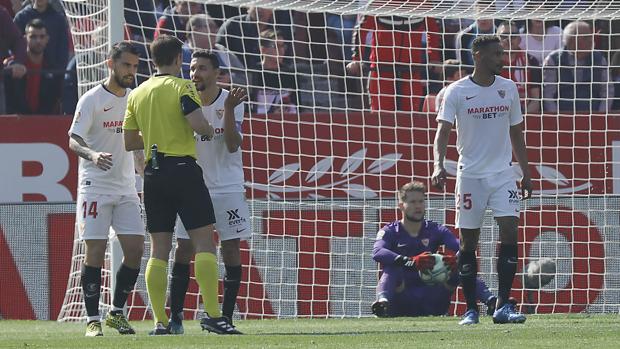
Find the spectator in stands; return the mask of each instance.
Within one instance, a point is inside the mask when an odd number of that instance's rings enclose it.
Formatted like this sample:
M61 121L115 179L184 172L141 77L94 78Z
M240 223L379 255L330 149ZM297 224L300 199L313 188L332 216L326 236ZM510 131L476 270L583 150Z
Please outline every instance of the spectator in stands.
M284 59L287 48L283 34L277 31L270 30L266 30L260 33L260 52L261 60L255 68L257 70L253 73L251 97L252 110L257 113L264 114L297 113L297 85L294 73L290 67L284 63Z
M348 48L352 45L354 28L357 22L357 15L351 14L338 14L326 13L325 15L326 19L325 20L327 27L334 31L339 44L345 46L342 48ZM353 50L344 50L345 57L344 58L348 60L352 59Z
M455 40L455 49L457 52L457 58L461 60L465 65L473 67L473 59L471 51L471 45L474 39L479 35L493 35L496 29L493 19L478 19L469 26L458 33Z
M174 6L170 5L165 9L163 14L158 20L156 29L153 37L156 38L161 34L167 34L175 36L185 43L186 39L186 33L185 31L187 22L191 15L203 13L204 11L204 6L200 3L192 1L175 1Z
M146 1L124 0L124 11L125 23L127 35L127 39L139 42L151 42L154 36L154 32L157 25L157 18L155 15L155 9L152 1ZM146 57L146 55L142 55L139 57Z
M358 26L358 30L354 33L355 39L353 61L347 65L347 72L355 77L363 73L363 67L362 62L370 62L369 92L371 109L375 111L421 111L422 104L426 91L426 86L423 81L428 77L429 72L427 63L436 64L436 71L440 71L441 53L441 39L437 22L430 18L390 16L364 16ZM365 42L367 37L371 38L370 42Z
M547 55L553 51L561 48L562 44L562 30L559 26L549 25L544 20L536 19L529 19L524 28L524 33L521 34L520 44L520 48L537 59L538 62L542 64Z
M268 30L280 32L283 37L287 41L291 39L291 33L290 16L282 15L274 15L274 11L271 9L256 7L250 7L247 14L232 17L225 21L219 30L217 37L217 43L227 48L238 57L241 62L248 68L255 67L260 64L261 58L259 39L259 33Z
M0 6L0 74L0 114L6 113L5 90L5 86L4 77L15 79L21 79L26 73L26 68L24 64L26 60L26 42L16 25L13 23L12 18L4 7ZM12 64L9 66L5 66L5 59L9 57L11 52L13 55Z
M563 32L563 47L549 54L543 63L543 85L544 111L552 113L559 112L569 113L578 112L604 112L610 109L613 102L614 86L610 83L608 63L601 52L593 49L593 33L588 23L580 21L568 23Z
M497 34L500 38L502 46L504 50L504 67L500 76L513 80L516 84L520 97L523 112L528 114L539 113L541 110L541 91L542 73L539 61L528 53L519 49L521 38L518 28L514 22L503 22L498 27Z
M16 13L21 9L22 5L22 1L20 0L0 0L0 7L4 7L8 13L11 19L15 16L15 12Z
M48 0L33 0L32 4L28 5L16 14L14 21L24 34L26 29L26 24L35 19L41 19L45 26L49 40L46 47L45 57L47 69L54 70L56 74L62 78L69 59L69 39L70 35L67 21L64 15L53 8Z
M199 14L191 16L187 24L187 41L183 47L183 59L182 74L183 78L189 79L189 68L192 52L196 49L202 49L215 52L217 54L220 64L220 75L218 82L228 87L230 86L231 82L236 85L247 86L247 80L244 67L240 60L225 47L216 42L218 27L215 21L208 14Z
M26 34L27 48L26 67L28 71L28 75L20 79L7 79L7 88L6 92L7 100L7 108L9 113L30 114L52 114L60 112L60 101L62 89L62 76L48 70L50 64L47 60L45 54L45 49L49 43L49 36L45 25L41 19L35 18L26 25Z
M454 82L459 80L468 74L469 74L468 68L462 65L461 61L454 59L449 59L444 62L443 67L443 75L444 87L440 90L436 96L428 95L427 98L432 97L431 100L425 101L426 106L424 111L431 112L436 112L439 108L442 102L447 86Z

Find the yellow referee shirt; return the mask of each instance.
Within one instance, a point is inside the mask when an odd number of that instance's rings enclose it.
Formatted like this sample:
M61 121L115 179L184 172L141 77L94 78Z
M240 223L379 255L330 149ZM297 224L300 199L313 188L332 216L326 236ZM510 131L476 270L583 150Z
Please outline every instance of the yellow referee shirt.
M191 156L196 158L196 151L194 133L185 117L182 106L182 102L193 101L200 107L201 101L195 86L191 81L169 75L156 75L141 84L129 94L124 121L123 129L141 131L144 143L146 158L147 162L151 156L150 148L154 144L158 144L158 151L168 156Z

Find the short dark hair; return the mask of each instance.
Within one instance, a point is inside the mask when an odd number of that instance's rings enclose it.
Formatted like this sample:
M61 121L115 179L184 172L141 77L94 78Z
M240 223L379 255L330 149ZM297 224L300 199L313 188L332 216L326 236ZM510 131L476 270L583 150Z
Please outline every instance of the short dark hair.
M455 73L461 70L465 70L465 67L463 66L461 61L456 59L449 59L444 61L443 67L444 79L445 80L449 77L453 76Z
M478 52L479 51L494 43L500 44L501 42L499 37L495 35L479 35L473 40L471 48L472 53Z
M165 66L172 65L176 57L182 53L182 42L177 38L171 35L163 34L153 41L150 46L151 55L156 66Z
M426 194L426 187L422 182L418 181L413 181L404 185L399 189L398 194L399 200L400 202L404 202L409 192L419 192L423 194Z
M140 51L137 46L127 41L120 41L122 42L115 43L110 50L108 54L108 58L114 61L118 60L121 57L122 53L129 53L140 57Z
M267 30L263 30L260 34L260 46L262 47L266 47L272 45L274 45L278 38L284 38L283 33L279 30L265 29Z
M200 50L195 50L192 54L192 59L196 58L203 58L209 60L211 64L214 69L219 69L220 67L219 59L217 54L211 51L199 49Z
M26 32L30 27L37 29L45 29L47 33L48 32L47 28L44 22L44 21L39 18L34 18L28 22L24 28Z

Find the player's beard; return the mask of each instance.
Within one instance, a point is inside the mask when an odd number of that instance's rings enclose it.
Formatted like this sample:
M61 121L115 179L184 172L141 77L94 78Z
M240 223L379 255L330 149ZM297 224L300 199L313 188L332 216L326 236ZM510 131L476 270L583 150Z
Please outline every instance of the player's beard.
M411 222L417 223L421 222L424 218L424 216L423 214L419 215L419 219L417 216L406 214L405 217L405 219Z
M121 87L123 88L127 88L131 87L134 82L134 78L133 75L126 75L122 77L117 76L115 73L114 78L115 82Z
M500 63L496 65L494 71L492 72L496 75L501 75L502 70L504 66L504 64L502 63Z
M197 81L193 81L194 84L198 92L199 91L204 91L206 88L206 83L205 85L204 81L199 80Z

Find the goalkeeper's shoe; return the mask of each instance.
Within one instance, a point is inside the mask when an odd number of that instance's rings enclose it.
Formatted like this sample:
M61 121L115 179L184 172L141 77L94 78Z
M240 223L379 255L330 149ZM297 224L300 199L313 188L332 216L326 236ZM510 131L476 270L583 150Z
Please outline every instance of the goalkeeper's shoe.
M525 315L521 313L516 311L513 303L507 302L498 309L496 309L493 315L493 321L495 324L516 323L525 323L526 319Z
M106 318L105 323L107 326L116 329L121 335L128 334L135 334L134 330L128 322L125 316L122 311L114 312L110 311Z
M388 317L388 308L389 304L387 300L388 299L383 298L374 302L371 306L371 310L374 315L378 317Z
M182 312L176 315L172 315L169 321L168 328L169 333L175 335L179 335L184 334L183 319L183 314Z
M213 332L217 334L222 334L235 335L242 334L242 332L238 331L235 327L231 325L228 319L224 316L216 318L211 318L207 316L200 321L200 325L202 330L206 330L210 332Z
M459 323L459 325L469 325L478 324L479 322L479 312L473 309L469 309L463 316L462 319Z
M149 333L150 336L159 335L166 335L170 334L170 333L167 327L162 324L164 323L158 322L153 330L152 329Z
M485 303L487 307L486 313L488 316L492 316L494 314L496 307L497 298L496 296L492 296Z
M90 337L103 336L101 321L92 321L87 324L87 327L85 335L86 337Z

